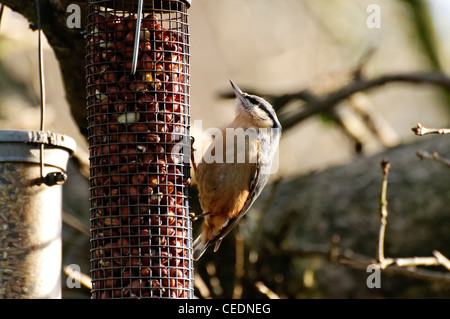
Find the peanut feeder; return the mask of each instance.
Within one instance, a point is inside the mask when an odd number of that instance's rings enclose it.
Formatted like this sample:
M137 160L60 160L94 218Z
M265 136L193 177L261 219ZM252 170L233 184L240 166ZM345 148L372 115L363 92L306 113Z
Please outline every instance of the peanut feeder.
M187 10L189 5L188 1L170 0L155 0L90 1L87 31L87 102L90 155L91 262L92 298L193 298L192 230L189 215L189 156L190 152L189 123L189 43Z

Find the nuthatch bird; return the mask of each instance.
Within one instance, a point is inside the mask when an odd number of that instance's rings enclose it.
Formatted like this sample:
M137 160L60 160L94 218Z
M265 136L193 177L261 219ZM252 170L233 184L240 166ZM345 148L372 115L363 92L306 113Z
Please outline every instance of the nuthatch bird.
M269 176L273 158L278 146L281 133L281 127L273 107L266 101L260 97L243 93L235 83L230 81L236 96L235 105L235 119L217 135L204 154L201 162L197 165L193 162L194 171L199 193L199 199L203 212L194 218L205 217L201 233L194 243L193 259L198 260L210 245L215 245L214 252L218 249L223 238L235 227L257 198L266 184ZM207 157L215 157L214 162Z

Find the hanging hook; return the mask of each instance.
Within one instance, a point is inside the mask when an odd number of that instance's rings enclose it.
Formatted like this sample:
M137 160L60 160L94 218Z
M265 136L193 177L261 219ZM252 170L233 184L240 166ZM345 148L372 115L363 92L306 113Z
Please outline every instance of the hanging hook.
M134 75L136 72L139 49L140 38L141 30L141 25L143 6L143 0L139 0L138 3L138 8L136 26L134 42L133 55L132 66L131 71L131 75Z
M38 185L44 184L48 186L62 185L67 179L67 174L63 172L51 172L46 175L47 176L41 177L35 180L35 184Z

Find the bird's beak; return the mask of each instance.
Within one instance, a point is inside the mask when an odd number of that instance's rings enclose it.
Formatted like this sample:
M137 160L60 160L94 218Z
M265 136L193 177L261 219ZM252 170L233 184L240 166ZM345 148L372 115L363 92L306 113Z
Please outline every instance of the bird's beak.
M230 82L233 89L237 98L239 98L243 104L244 105L246 105L246 100L245 95L237 85L230 79Z

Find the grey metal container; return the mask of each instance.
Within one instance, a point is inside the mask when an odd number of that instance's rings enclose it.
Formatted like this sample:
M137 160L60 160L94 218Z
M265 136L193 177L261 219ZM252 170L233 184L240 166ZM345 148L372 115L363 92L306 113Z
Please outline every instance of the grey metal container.
M76 144L72 138L59 134L49 132L37 131L8 130L0 132L0 298L61 298L61 262L62 258L61 229L62 185L49 186L37 182L41 176L41 145L43 145L43 175L53 172L65 174L69 157L75 152Z

